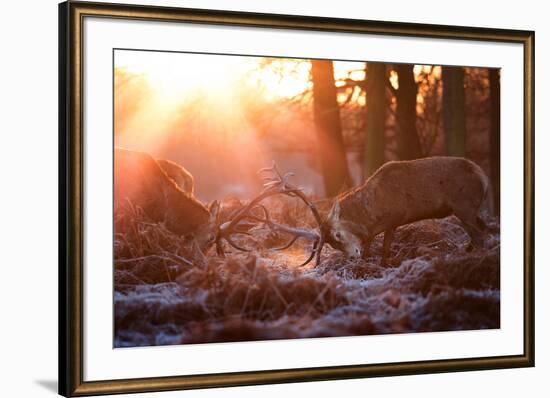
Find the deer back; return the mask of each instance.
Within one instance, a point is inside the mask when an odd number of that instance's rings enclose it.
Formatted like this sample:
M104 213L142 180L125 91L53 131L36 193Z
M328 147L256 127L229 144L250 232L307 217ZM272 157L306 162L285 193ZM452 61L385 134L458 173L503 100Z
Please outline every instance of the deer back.
M445 217L458 211L477 214L486 197L489 190L488 178L478 165L466 159L455 157L432 157L418 160L389 162L384 165L360 187L339 197L338 202L340 206L340 219L364 225L371 236L393 227L424 219Z

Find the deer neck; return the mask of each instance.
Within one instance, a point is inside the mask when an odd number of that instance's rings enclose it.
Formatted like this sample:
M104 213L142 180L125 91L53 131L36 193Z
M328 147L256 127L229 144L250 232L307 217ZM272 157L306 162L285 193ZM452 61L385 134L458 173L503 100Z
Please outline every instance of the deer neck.
M369 231L374 222L368 210L368 192L363 189L358 189L338 199L341 207L341 213L340 218L349 223L356 225L356 229L364 231Z

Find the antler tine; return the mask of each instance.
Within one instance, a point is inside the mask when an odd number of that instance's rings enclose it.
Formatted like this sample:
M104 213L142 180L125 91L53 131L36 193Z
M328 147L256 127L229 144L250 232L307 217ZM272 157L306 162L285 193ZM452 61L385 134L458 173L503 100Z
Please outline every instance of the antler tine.
M315 265L316 267L320 265L321 259L322 249L325 242L324 235L322 229L321 230L320 237L316 251L316 261ZM308 263L306 262L304 265L305 265Z
M267 225L267 224L271 223L271 219L269 213L267 209L264 205L260 204L253 209L252 210L252 211L258 208L262 210L264 215L264 216L263 220L262 218L252 216L256 221L261 222Z
M258 171L259 174L264 173L271 173L271 175L262 178L267 182L263 185L265 186L272 185L276 185L280 184L284 187L288 175L294 173L288 173L283 176L278 169L274 160L271 167L263 168Z
M236 249L241 250L239 251L249 252L252 250L250 249L244 248L235 243L229 236L226 236L225 239L230 245Z
M278 170L276 164L276 163L273 159L272 164L270 167L266 167L262 168L258 171L258 175L259 174L266 172L270 172L275 173L280 179L281 175Z
M295 235L288 243L283 246L274 248L271 250L280 251L284 250L292 246L301 236L299 235Z
M298 267L302 267L306 265L313 260L314 256L315 258L318 252L319 254L318 247L318 241L314 243L312 251L309 258L303 263ZM316 263L316 267L318 264L319 263Z
M292 192L294 196L298 197L304 204L306 204L312 213L318 225L320 233L319 238L314 245L312 250L312 254L308 260L301 265L301 267L307 265L315 256L316 262L316 267L320 264L321 258L322 249L324 245L325 241L323 226L323 222L317 208L314 203L310 201L302 191L302 190L298 188L291 185L287 184L287 189Z
M291 177L295 175L293 172L287 172L287 174L286 172L282 178L283 181L286 181Z

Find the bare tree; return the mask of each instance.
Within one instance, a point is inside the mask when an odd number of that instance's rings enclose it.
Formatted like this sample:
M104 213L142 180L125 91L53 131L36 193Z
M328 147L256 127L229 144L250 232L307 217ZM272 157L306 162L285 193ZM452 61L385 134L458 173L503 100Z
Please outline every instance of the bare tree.
M446 147L448 155L457 156L465 156L466 128L465 100L464 83L464 67L444 66L442 69L443 91L443 105L445 140Z
M439 138L443 136L442 93L442 84L440 72L440 67L432 65L430 66L423 66L416 77L418 88L418 95L422 97L422 101L417 103L417 118L416 123L422 154L422 156L428 156L437 152Z
M385 160L385 132L386 110L387 108L385 99L386 87L386 64L382 63L367 63L366 91L366 139L364 153L364 177L367 178L383 164Z
M321 60L312 60L313 101L314 109L314 121L318 139L318 150L324 182L326 196L331 197L337 195L342 188L350 185L350 180L342 132L340 116L340 109L337 100L337 95L334 77L333 61Z
M400 160L408 160L418 158L422 156L422 150L416 124L417 120L417 112L416 112L418 88L414 75L414 65L410 64L397 64L393 67L398 76L398 87L396 90L390 83L389 86L396 99L396 113L397 153Z

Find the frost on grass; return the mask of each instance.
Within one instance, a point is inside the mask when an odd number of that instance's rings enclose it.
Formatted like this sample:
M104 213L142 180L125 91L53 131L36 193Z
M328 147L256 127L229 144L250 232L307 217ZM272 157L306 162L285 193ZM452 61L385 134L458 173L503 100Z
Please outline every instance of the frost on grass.
M484 248L469 248L468 238L455 217L423 221L397 228L388 266L380 267L382 236L376 237L371 249L370 257L364 260L351 260L326 245L321 263L316 269L312 263L303 268L298 267L308 254L308 243L304 242L284 252L275 252L268 249L285 243L284 237L260 228L253 233L262 243L247 241L241 242L255 249L249 253L228 252L225 258L218 257L212 249L205 256L190 242L172 234L160 224L151 223L140 210L129 206L115 215L115 268L114 272L115 346L119 347L339 336L500 328L500 238L498 233L489 234ZM267 203L271 213L282 222L313 226L312 222L292 201L272 200Z

